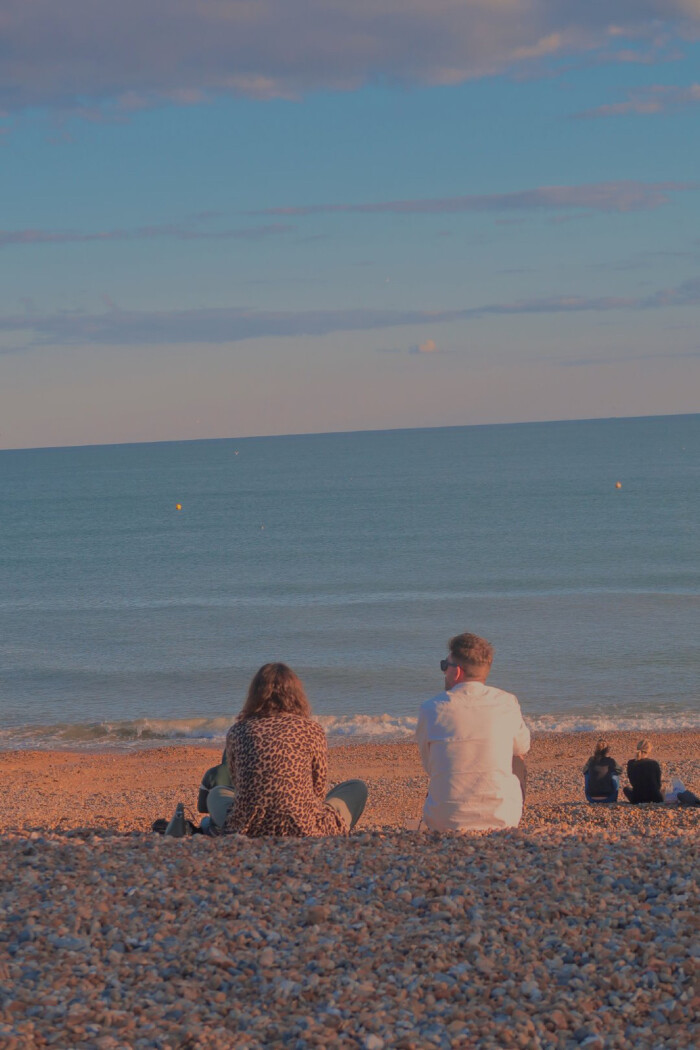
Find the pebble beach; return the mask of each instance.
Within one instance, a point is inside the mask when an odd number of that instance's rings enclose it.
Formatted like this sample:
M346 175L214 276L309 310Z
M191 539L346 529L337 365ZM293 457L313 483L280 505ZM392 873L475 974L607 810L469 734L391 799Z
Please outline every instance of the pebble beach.
M194 812L201 774L221 753L211 748L166 747L127 752L12 751L0 753L0 1045L9 1050L38 1047L164 1050L342 1047L369 1050L440 1048L691 1048L700 1042L698 891L698 810L667 806L589 806L583 801L581 768L592 750L593 734L542 734L533 739L525 812L518 830L446 836L416 829L427 784L413 743L347 745L330 750L330 784L358 775L367 781L371 797L363 819L348 839L166 839L149 831L153 819L170 816L178 800ZM700 732L655 734L653 755L662 763L665 787L675 777L700 794ZM621 763L633 755L636 734L610 733L611 752Z

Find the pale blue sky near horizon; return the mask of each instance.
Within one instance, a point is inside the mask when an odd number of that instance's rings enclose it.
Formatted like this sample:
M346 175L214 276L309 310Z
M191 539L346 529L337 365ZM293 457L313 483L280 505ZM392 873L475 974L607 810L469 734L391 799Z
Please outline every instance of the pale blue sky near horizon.
M700 0L643 0L600 5L569 0L485 4L479 0L338 0L330 6L315 0L220 0L205 20L197 0L126 0L117 17L104 0L67 0L57 22L49 0L37 0L30 23L19 0L3 0L7 59L0 66L0 448L698 412L700 388Z

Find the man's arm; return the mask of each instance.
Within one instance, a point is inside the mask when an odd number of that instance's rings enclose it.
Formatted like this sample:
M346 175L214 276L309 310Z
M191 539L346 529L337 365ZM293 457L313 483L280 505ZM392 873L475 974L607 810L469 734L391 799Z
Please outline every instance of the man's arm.
M423 767L426 773L430 774L429 763L429 755L430 743L428 738L427 723L427 717L421 707L419 714L416 730L416 740L419 750Z
M530 732L523 719L518 704L519 725L514 736L513 747L513 755L523 756L529 752L530 748Z

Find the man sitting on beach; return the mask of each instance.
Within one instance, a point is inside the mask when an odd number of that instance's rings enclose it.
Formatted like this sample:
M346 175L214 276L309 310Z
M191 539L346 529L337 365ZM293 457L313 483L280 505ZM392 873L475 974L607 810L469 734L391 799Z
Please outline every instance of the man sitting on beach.
M530 733L524 723L517 698L513 695L485 684L492 666L493 648L486 640L465 632L449 640L449 657L440 664L445 676L445 690L421 705L416 733L423 766L430 779L429 788L423 811L423 821L429 829L441 831L487 830L517 826L520 820L525 789L525 765L522 758L530 748Z

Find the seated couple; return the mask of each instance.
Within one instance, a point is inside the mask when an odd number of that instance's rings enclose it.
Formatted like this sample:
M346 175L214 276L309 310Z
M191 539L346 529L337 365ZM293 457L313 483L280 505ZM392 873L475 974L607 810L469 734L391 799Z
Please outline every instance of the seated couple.
M634 804L655 803L662 803L664 798L661 788L661 769L658 762L650 758L651 746L649 739L641 739L637 745L636 757L627 762L627 775L631 785L622 789L629 802ZM602 739L597 742L594 754L589 758L583 770L585 795L589 803L615 803L618 797L621 768L615 760L608 754L609 748L606 741Z
M289 836L346 834L357 823L366 802L367 790L363 782L354 779L339 785L326 795L327 747L323 729L310 719L311 711L300 680L285 664L266 664L254 676L243 709L226 737L225 764L207 772L197 807L210 813L213 826L225 833ZM445 690L421 706L417 728L417 742L430 785L423 809L423 821L428 829L440 831L490 830L518 826L522 812L526 774L523 757L529 749L530 739L516 696L485 684L493 661L493 646L476 635L464 633L449 642L449 656L439 664L444 675ZM228 785L216 784L222 773Z

